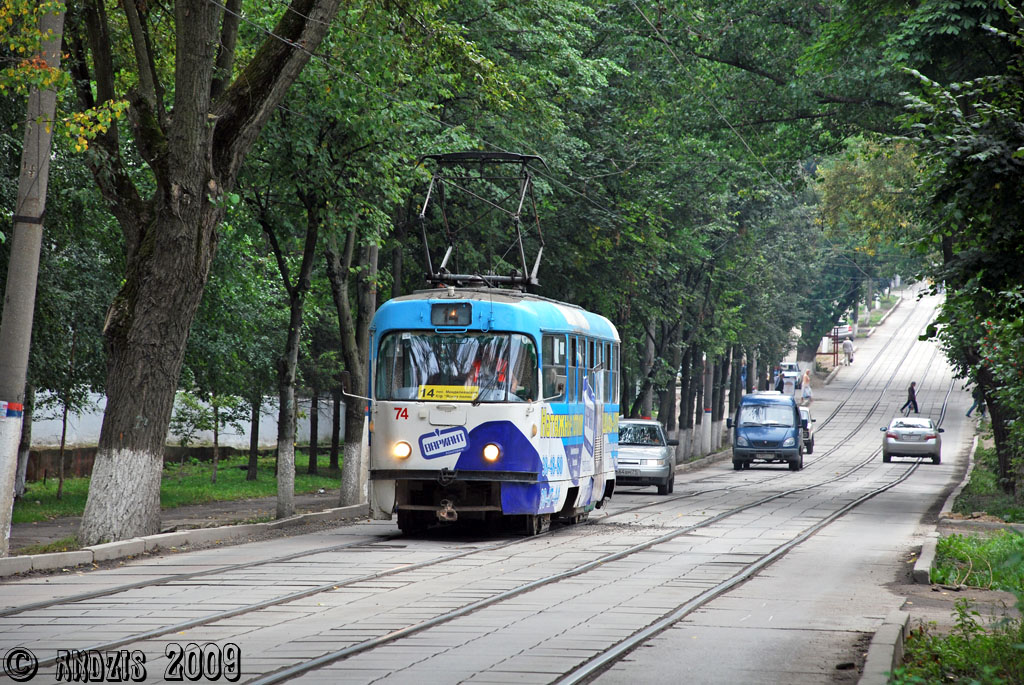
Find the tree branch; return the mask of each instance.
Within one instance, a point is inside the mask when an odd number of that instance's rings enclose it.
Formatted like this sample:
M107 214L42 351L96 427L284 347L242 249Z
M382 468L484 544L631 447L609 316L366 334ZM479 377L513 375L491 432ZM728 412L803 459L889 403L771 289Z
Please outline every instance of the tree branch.
M295 79L312 56L312 52L321 43L337 10L340 0L294 0L244 71L234 80L214 106L213 115L216 122L212 145L213 171L222 178L233 179L242 163L245 154Z

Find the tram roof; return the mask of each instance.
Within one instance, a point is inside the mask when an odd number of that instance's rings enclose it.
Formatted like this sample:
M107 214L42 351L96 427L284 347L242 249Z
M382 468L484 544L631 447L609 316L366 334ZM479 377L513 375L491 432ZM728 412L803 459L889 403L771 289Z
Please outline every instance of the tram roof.
M530 317L537 327L543 330L573 332L620 341L616 328L606 317L589 311L577 305L515 290L495 288L460 288L443 287L416 291L411 294L391 299L380 306L374 322L388 329L400 328L401 315L399 311L403 306L428 301L432 303L441 302L471 301L494 304L504 309L515 310Z

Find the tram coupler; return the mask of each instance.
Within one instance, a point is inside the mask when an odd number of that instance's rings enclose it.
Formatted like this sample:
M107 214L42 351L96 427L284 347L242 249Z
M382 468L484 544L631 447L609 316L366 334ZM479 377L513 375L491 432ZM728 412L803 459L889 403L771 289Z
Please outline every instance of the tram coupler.
M458 518L458 512L454 509L452 501L448 499L443 499L441 502L441 508L437 510L436 514L439 521L446 522L455 522Z

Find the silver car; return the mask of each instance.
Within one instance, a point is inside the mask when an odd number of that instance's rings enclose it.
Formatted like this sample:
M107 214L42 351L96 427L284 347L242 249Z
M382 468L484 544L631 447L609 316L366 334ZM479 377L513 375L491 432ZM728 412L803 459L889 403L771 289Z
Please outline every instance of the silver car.
M889 425L880 429L884 434L882 449L883 462L889 463L893 457L901 457L930 458L935 465L941 462L941 434L945 430L936 426L932 419L925 417L897 417L892 419Z
M616 485L657 485L659 495L670 494L674 489L675 455L674 445L678 445L678 440L667 440L660 422L648 419L621 419L619 425L618 458L616 468Z
M814 423L816 420L811 415L810 408L806 406L800 406L799 409L801 421L801 431L805 454L812 454L814 447ZM806 419L806 427L803 426Z

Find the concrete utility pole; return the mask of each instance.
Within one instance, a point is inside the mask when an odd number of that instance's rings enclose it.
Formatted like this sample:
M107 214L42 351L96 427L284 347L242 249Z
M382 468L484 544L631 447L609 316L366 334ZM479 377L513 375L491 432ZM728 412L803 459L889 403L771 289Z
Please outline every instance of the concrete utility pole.
M0 556L8 556L18 449L22 426L23 408L47 187L53 125L55 116L56 94L54 90L40 91L34 87L30 91L9 264L0 329L0 416L0 543ZM40 19L40 32L44 37L42 58L50 69L59 69L65 7L60 4L55 11L45 13Z

